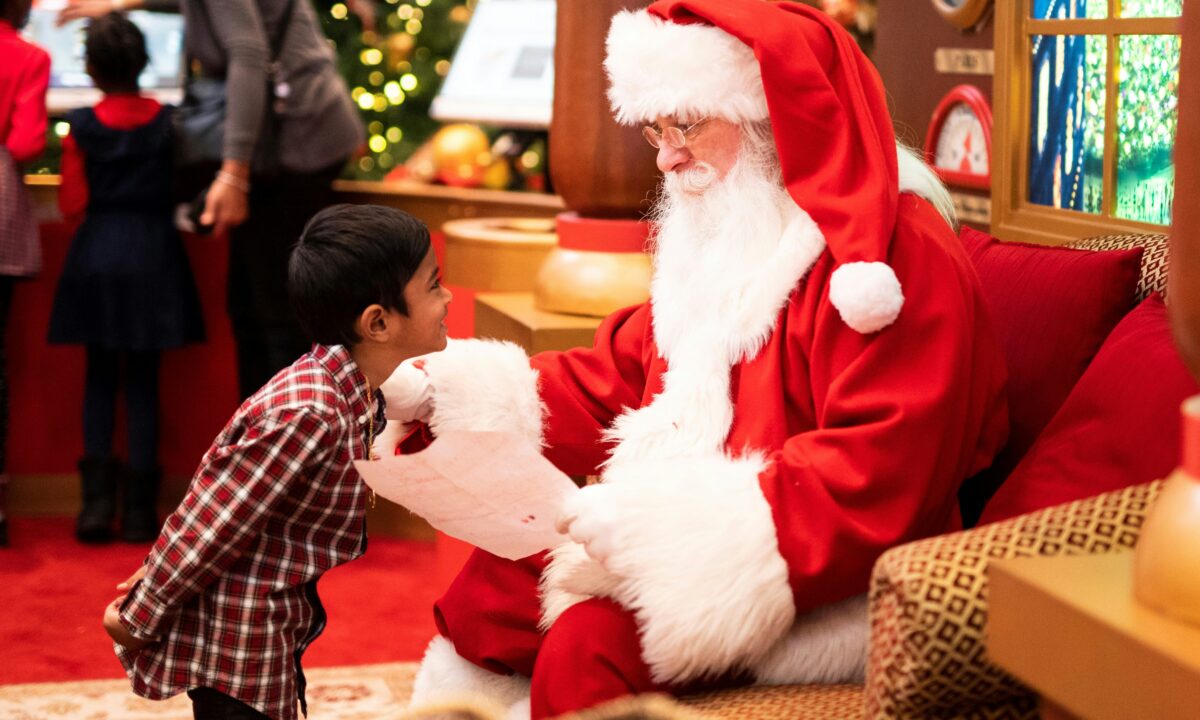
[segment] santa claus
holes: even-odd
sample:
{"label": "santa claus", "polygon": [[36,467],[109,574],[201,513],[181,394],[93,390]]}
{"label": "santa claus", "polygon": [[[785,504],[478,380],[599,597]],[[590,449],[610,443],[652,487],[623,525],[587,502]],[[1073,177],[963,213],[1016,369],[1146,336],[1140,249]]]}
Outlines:
{"label": "santa claus", "polygon": [[961,479],[987,465],[1007,432],[1003,369],[976,278],[953,230],[949,197],[925,164],[896,145],[879,77],[848,34],[828,17],[802,4],[739,0],[662,0],[644,11],[619,13],[612,21],[605,63],[614,113],[621,123],[642,124],[664,178],[655,221],[654,274],[649,303],[619,311],[603,322],[592,348],[527,356],[513,344],[462,340],[424,362],[433,395],[430,429],[514,429],[567,473],[602,477],[568,501],[558,522],[575,542],[515,563],[477,551],[435,608],[438,630],[417,676],[414,705],[466,694],[484,694],[525,716],[548,717],[630,693],[683,690],[723,683],[832,682],[862,677],[868,633],[865,591],[875,558],[895,544],[961,527],[955,494]]}

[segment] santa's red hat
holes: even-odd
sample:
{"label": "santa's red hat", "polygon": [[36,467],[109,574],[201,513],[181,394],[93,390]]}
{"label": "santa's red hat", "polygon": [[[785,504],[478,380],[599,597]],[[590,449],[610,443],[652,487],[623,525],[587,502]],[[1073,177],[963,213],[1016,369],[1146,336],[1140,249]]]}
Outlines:
{"label": "santa's red hat", "polygon": [[899,200],[896,144],[883,88],[877,72],[846,31],[821,12],[800,3],[757,0],[660,0],[644,10],[616,14],[608,34],[605,66],[611,82],[609,95],[617,120],[624,124],[648,123],[660,115],[690,121],[712,116],[740,124],[770,118],[785,184],[791,197],[817,223],[838,266],[830,280],[830,299],[848,325],[861,333],[875,332],[894,322],[904,301],[899,283],[887,260]]}

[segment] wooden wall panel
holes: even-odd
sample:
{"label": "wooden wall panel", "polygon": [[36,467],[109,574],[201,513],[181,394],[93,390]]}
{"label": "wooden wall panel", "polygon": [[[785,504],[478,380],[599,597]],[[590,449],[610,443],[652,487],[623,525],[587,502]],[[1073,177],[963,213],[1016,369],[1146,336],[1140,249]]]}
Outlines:
{"label": "wooden wall panel", "polygon": [[990,50],[994,47],[990,9],[980,29],[960,31],[941,18],[929,0],[879,0],[874,50],[871,57],[878,68],[888,93],[898,137],[911,145],[923,146],[928,123],[939,100],[955,85],[966,83],[977,86],[990,101],[992,94],[992,75],[945,74],[935,71],[934,57],[937,48],[961,48]]}

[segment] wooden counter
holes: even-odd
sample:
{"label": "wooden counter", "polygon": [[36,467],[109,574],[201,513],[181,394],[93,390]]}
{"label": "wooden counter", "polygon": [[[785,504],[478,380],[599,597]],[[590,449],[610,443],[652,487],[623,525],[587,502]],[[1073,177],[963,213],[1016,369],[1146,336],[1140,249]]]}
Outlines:
{"label": "wooden counter", "polygon": [[1150,719],[1196,718],[1200,704],[1200,627],[1179,623],[1136,602],[1132,592],[1132,551],[1112,554],[994,561],[990,567],[988,650],[992,660],[1037,691],[1044,700],[1043,718]]}

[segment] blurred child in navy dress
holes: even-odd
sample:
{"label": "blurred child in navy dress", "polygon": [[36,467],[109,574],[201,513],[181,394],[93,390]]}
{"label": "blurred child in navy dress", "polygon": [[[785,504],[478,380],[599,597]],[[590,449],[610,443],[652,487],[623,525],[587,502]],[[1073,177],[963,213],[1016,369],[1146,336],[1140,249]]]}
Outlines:
{"label": "blurred child in navy dress", "polygon": [[[105,96],[95,107],[76,110],[67,115],[71,129],[63,144],[60,208],[65,217],[82,216],[59,281],[50,323],[49,342],[86,345],[87,364],[83,418],[85,457],[79,461],[84,502],[75,533],[83,542],[104,542],[112,538],[119,475],[125,477],[120,536],[128,542],[152,541],[160,530],[155,511],[160,472],[158,466],[158,377],[161,351],[203,340],[203,325],[196,288],[182,242],[173,224],[171,196],[172,109],[138,93],[138,78],[148,61],[143,33],[123,15],[111,14],[93,20],[86,31],[85,49],[88,73]],[[121,474],[112,449],[116,400],[122,364],[128,422],[129,468]]]}

